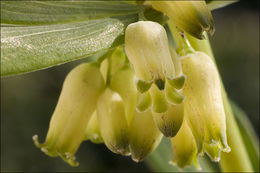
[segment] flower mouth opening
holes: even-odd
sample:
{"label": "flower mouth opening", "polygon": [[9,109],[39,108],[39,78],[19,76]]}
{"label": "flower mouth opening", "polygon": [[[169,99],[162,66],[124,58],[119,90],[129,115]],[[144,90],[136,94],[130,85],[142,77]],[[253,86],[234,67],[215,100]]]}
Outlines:
{"label": "flower mouth opening", "polygon": [[165,81],[162,79],[158,79],[154,81],[156,82],[155,83],[159,90],[164,90],[165,86]]}
{"label": "flower mouth opening", "polygon": [[36,147],[41,149],[42,152],[51,157],[55,157],[59,156],[66,162],[70,165],[70,166],[75,167],[79,166],[79,164],[76,160],[76,157],[72,154],[69,152],[62,153],[54,149],[55,148],[56,148],[55,146],[51,147],[47,147],[49,146],[45,143],[41,144],[39,141],[38,135],[34,135],[32,138]]}

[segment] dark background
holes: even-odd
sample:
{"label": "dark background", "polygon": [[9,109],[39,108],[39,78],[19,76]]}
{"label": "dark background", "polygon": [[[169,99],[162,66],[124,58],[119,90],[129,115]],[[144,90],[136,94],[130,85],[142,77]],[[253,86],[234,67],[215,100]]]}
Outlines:
{"label": "dark background", "polygon": [[[41,141],[43,141],[48,129],[49,120],[55,107],[61,88],[64,78],[69,71],[82,61],[73,62],[36,72],[1,79],[1,171],[114,171],[146,171],[150,169],[144,163],[136,164],[128,158],[114,154],[107,149],[103,144],[99,145],[93,144],[89,142],[84,142],[79,149],[76,155],[77,159],[80,163],[79,167],[73,168],[64,163],[60,158],[51,158],[45,155],[38,149],[34,145],[31,138],[34,134],[38,134]],[[254,1],[242,1],[224,8],[213,11],[216,30],[215,34],[210,38],[217,63],[225,85],[229,97],[239,105],[247,114],[257,132],[259,131],[259,45],[259,0]]]}

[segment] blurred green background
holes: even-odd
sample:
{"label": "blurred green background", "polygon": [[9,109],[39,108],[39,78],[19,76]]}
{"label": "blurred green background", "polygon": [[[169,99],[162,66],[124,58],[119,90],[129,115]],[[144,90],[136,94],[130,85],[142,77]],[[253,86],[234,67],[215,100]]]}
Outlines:
{"label": "blurred green background", "polygon": [[[6,78],[1,78],[1,172],[14,171],[31,171],[35,172],[44,171],[114,171],[149,171],[149,166],[144,163],[137,164],[128,157],[123,157],[112,153],[102,144],[98,145],[88,142],[84,142],[80,147],[76,155],[77,159],[80,163],[80,167],[74,168],[70,167],[59,158],[51,158],[47,156],[34,146],[32,139],[33,134],[38,134],[42,142],[47,132],[49,121],[56,104],[65,76],[73,67],[82,62],[81,60],[40,71]],[[225,8],[213,11],[213,16],[215,21],[216,33],[210,38],[217,63],[225,85],[229,97],[237,103],[247,114],[259,136],[259,33],[259,2],[257,1],[244,1],[233,4]]]}

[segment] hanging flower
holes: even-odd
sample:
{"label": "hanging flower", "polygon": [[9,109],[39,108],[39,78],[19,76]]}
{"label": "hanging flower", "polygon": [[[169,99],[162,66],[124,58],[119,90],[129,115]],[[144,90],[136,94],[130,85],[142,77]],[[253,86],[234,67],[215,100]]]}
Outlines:
{"label": "hanging flower", "polygon": [[87,126],[89,120],[91,116],[95,109],[96,104],[98,97],[104,89],[104,82],[101,74],[99,71],[99,66],[96,64],[85,63],[78,66],[71,71],[66,78],[64,82],[62,90],[56,107],[51,119],[47,136],[45,141],[42,145],[38,141],[38,137],[36,134],[33,138],[36,146],[40,148],[46,154],[52,157],[59,156],[65,161],[69,163],[72,166],[77,166],[78,164],[75,160],[74,155],[82,141],[84,140],[85,130]]}
{"label": "hanging flower", "polygon": [[207,6],[205,1],[180,1],[176,0],[178,1],[151,1],[153,8],[160,11],[164,13],[181,29],[187,32],[193,36],[200,39],[204,39],[203,32],[206,31],[210,33],[211,34],[213,34],[215,30],[213,24],[213,19],[210,11]]}
{"label": "hanging flower", "polygon": [[[159,24],[155,22],[145,21],[140,21],[129,25],[126,30],[125,41],[125,45],[126,53],[130,61],[133,65],[136,74],[137,80],[137,88],[140,93],[144,93],[149,91],[149,94],[144,94],[141,101],[139,101],[141,105],[146,105],[145,109],[147,109],[149,104],[145,104],[143,99],[145,98],[149,100],[149,96],[151,98],[153,111],[158,113],[162,113],[167,111],[169,106],[169,102],[172,104],[179,104],[183,102],[184,98],[174,87],[176,82],[170,82],[175,80],[175,69],[168,44],[168,41],[165,29]],[[172,85],[172,87],[164,87],[168,85]],[[179,89],[182,87],[180,85]],[[163,90],[166,89],[166,92]]]}
{"label": "hanging flower", "polygon": [[225,114],[222,100],[220,79],[216,68],[214,63],[209,56],[204,53],[200,52],[196,52],[192,54],[189,54],[182,58],[182,66],[183,72],[187,77],[187,79],[183,89],[183,93],[186,97],[186,100],[184,102],[184,106],[185,116],[187,116],[187,119],[197,143],[198,151],[200,154],[206,150],[204,145],[208,144],[208,147],[212,145],[217,145],[219,149],[225,152],[229,152],[231,150],[227,144],[226,129],[226,125]]}

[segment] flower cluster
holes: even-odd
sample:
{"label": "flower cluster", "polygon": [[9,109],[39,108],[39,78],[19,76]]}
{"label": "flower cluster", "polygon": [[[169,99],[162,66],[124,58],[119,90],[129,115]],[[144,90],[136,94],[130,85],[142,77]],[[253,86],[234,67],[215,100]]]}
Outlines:
{"label": "flower cluster", "polygon": [[[159,144],[163,135],[171,140],[173,155],[171,163],[176,164],[181,168],[192,163],[199,168],[197,159],[205,153],[214,161],[219,161],[221,151],[226,152],[231,151],[227,144],[225,114],[222,100],[220,78],[214,63],[205,53],[192,51],[182,56],[178,55],[172,45],[170,45],[164,27],[155,22],[147,21],[140,21],[127,26],[125,33],[125,47],[119,47],[107,54],[103,61],[91,63],[84,63],[78,66],[70,72],[65,80],[59,100],[51,120],[48,133],[44,144],[39,144],[37,135],[33,137],[35,143],[43,152],[52,157],[59,156],[72,166],[77,166],[74,155],[80,144],[85,140],[89,140],[95,143],[104,143],[108,149],[115,153],[127,156],[131,156],[134,161],[138,162],[144,160]],[[168,15],[170,19],[180,30],[185,31],[198,38],[202,38],[202,31],[213,32],[212,19],[210,12],[206,9],[204,1],[193,2],[189,1],[152,1],[152,6]],[[188,17],[184,13],[183,7],[189,10]],[[170,13],[174,7],[175,13]]]}

